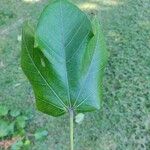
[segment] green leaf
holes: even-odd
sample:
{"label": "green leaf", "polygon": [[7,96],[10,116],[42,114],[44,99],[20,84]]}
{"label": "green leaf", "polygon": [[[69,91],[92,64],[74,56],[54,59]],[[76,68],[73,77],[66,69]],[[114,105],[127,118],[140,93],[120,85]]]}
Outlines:
{"label": "green leaf", "polygon": [[26,132],[24,128],[19,128],[19,131],[18,129],[16,133],[15,131],[15,135],[24,136],[25,136]]}
{"label": "green leaf", "polygon": [[14,133],[15,122],[11,122],[8,127],[9,133],[12,134]]}
{"label": "green leaf", "polygon": [[37,108],[41,111],[50,115],[55,116],[59,116],[65,114],[70,108],[78,112],[85,112],[92,111],[96,110],[100,108],[100,102],[102,99],[102,82],[104,71],[108,56],[102,32],[99,23],[96,19],[91,23],[87,16],[80,10],[75,6],[69,2],[65,0],[56,0],[48,5],[44,10],[39,18],[37,27],[35,31],[26,23],[23,28],[21,62],[22,68],[29,80],[32,85],[35,95]]}
{"label": "green leaf", "polygon": [[10,123],[6,121],[2,120],[0,120],[0,138],[3,137],[10,135],[14,133],[14,127],[15,123],[13,122]]}
{"label": "green leaf", "polygon": [[22,129],[25,128],[26,124],[27,117],[25,116],[20,116],[16,118],[16,121],[17,127]]}
{"label": "green leaf", "polygon": [[28,147],[29,146],[30,146],[31,143],[30,140],[27,139],[26,141],[25,139],[24,146]]}
{"label": "green leaf", "polygon": [[40,140],[44,138],[48,135],[48,131],[44,130],[42,131],[37,131],[34,135],[36,140]]}
{"label": "green leaf", "polygon": [[7,115],[9,110],[6,106],[1,106],[0,104],[0,116],[6,116]]}
{"label": "green leaf", "polygon": [[5,120],[0,120],[0,138],[7,136],[9,133],[9,126],[8,122],[4,121]]}
{"label": "green leaf", "polygon": [[23,144],[22,140],[20,140],[16,142],[11,146],[11,150],[21,150],[23,145]]}
{"label": "green leaf", "polygon": [[10,115],[13,117],[16,117],[20,115],[20,111],[15,109],[10,111]]}

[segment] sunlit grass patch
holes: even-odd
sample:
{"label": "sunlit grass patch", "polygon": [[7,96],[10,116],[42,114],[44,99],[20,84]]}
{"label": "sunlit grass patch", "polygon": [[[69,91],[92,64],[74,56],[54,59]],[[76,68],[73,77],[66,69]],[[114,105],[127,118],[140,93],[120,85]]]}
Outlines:
{"label": "sunlit grass patch", "polygon": [[116,6],[119,5],[124,3],[120,0],[105,0],[107,1],[103,1],[103,4],[110,6]]}
{"label": "sunlit grass patch", "polygon": [[23,0],[24,2],[31,3],[40,2],[42,0]]}
{"label": "sunlit grass patch", "polygon": [[98,8],[98,4],[97,4],[93,2],[94,3],[90,2],[86,2],[84,3],[80,3],[78,6],[83,10],[97,10]]}

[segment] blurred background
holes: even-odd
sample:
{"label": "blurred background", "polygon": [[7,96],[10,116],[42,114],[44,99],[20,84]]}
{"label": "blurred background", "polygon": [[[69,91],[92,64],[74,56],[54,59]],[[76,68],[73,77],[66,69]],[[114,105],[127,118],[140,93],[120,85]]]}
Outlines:
{"label": "blurred background", "polygon": [[[103,31],[107,45],[108,50],[110,54],[109,61],[105,73],[106,75],[104,79],[104,94],[103,105],[100,111],[85,114],[84,121],[80,124],[75,123],[75,150],[150,150],[150,0],[71,0],[75,4],[91,17],[97,15],[103,28]],[[46,115],[36,110],[34,97],[32,89],[20,66],[21,38],[21,31],[22,25],[25,20],[29,20],[32,24],[36,25],[37,20],[44,7],[48,4],[48,0],[0,0],[0,149],[23,150],[68,150],[69,144],[69,124],[68,115],[56,118]]]}

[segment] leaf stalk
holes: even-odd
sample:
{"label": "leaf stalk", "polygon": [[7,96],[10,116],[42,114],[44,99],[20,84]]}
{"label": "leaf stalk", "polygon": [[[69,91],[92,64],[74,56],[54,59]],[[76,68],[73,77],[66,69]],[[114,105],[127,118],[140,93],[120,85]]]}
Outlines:
{"label": "leaf stalk", "polygon": [[73,109],[71,109],[69,110],[70,120],[70,150],[74,150],[74,139],[73,141],[74,137],[73,139],[74,135],[74,128],[73,130],[74,126],[73,123],[74,113]]}

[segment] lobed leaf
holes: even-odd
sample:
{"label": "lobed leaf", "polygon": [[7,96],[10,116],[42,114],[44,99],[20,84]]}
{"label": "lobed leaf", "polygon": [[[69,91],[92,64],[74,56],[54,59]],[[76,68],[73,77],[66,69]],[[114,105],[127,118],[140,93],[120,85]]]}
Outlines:
{"label": "lobed leaf", "polygon": [[63,115],[65,113],[70,109],[72,109],[78,112],[86,112],[95,110],[100,108],[100,102],[102,99],[102,82],[104,71],[106,64],[108,55],[100,26],[98,20],[96,19],[91,23],[87,16],[80,10],[75,6],[69,2],[65,0],[56,0],[49,4],[44,10],[39,18],[37,27],[35,31],[26,23],[23,28],[22,45],[22,55],[21,62],[22,68],[24,72],[28,78],[33,87],[35,95],[37,108],[41,111],[50,115],[55,116]]}

